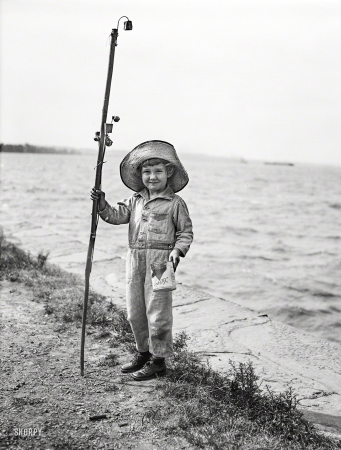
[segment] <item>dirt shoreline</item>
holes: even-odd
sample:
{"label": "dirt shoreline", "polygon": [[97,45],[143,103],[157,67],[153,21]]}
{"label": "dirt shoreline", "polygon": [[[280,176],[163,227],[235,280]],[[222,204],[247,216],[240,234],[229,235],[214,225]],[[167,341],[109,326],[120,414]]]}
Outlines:
{"label": "dirt shoreline", "polygon": [[[340,346],[318,340],[306,333],[273,321],[268,316],[260,316],[254,311],[248,310],[225,300],[216,298],[186,286],[179,286],[174,297],[174,314],[175,332],[186,331],[191,337],[191,349],[209,360],[215,370],[224,371],[231,361],[238,362],[252,361],[263,383],[268,385],[277,392],[285,391],[290,385],[299,394],[300,406],[308,418],[322,430],[335,436],[341,436],[341,356]],[[34,254],[41,250],[50,252],[49,261],[68,271],[83,275],[86,245],[50,230],[25,223],[13,226],[10,232],[5,231],[9,239]],[[120,258],[111,259],[105,252],[96,252],[91,279],[92,287],[118,305],[124,307],[124,283],[120,282],[116,274],[124,272],[124,261]],[[91,364],[96,360],[91,351],[103,353],[97,340],[92,344],[96,350],[92,350],[87,340],[86,353]],[[74,359],[78,360],[77,349],[74,349]]]}
{"label": "dirt shoreline", "polygon": [[[2,406],[0,444],[0,449],[98,449],[102,448],[119,449],[189,449],[194,448],[181,437],[171,436],[165,437],[154,425],[146,426],[149,420],[145,416],[148,409],[161,400],[155,389],[156,380],[140,383],[133,382],[129,376],[120,374],[120,364],[126,362],[131,356],[122,348],[115,349],[115,353],[119,355],[115,366],[108,366],[104,364],[105,357],[112,352],[106,338],[100,338],[99,330],[90,326],[86,337],[87,357],[84,377],[80,377],[79,354],[80,328],[65,327],[65,323],[57,322],[44,312],[44,304],[36,302],[32,295],[32,290],[17,282],[2,281],[1,286],[1,295],[3,312],[1,329],[3,344],[1,352],[3,379],[1,387]],[[90,420],[91,416],[106,416],[98,420]]]}

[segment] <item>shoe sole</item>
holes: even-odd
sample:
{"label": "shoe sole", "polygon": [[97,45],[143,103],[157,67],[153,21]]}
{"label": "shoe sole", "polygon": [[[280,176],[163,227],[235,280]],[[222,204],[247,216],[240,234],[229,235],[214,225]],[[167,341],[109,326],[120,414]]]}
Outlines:
{"label": "shoe sole", "polygon": [[166,375],[167,371],[166,369],[163,371],[161,371],[157,373],[155,373],[149,376],[145,377],[134,377],[134,375],[132,375],[132,378],[136,381],[144,381],[157,378],[160,376],[162,376]]}
{"label": "shoe sole", "polygon": [[144,365],[141,366],[141,367],[133,369],[122,369],[121,367],[121,373],[125,373],[126,374],[137,372],[137,371],[142,369]]}

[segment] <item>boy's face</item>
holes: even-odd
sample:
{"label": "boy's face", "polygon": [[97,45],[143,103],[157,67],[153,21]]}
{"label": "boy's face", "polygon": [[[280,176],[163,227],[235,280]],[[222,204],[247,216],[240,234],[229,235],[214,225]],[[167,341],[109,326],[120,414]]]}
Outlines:
{"label": "boy's face", "polygon": [[168,176],[167,170],[164,164],[161,163],[156,165],[150,166],[142,167],[142,181],[144,185],[149,191],[152,194],[157,194],[163,191],[167,184]]}

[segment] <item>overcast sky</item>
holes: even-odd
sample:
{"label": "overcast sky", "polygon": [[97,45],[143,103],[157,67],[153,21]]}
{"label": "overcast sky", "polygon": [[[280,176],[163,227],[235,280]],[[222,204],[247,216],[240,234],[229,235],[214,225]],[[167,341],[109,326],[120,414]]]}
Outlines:
{"label": "overcast sky", "polygon": [[133,31],[124,31],[121,21],[115,59],[109,116],[118,114],[122,120],[114,126],[112,138],[117,149],[128,150],[149,139],[160,139],[172,142],[179,152],[194,152],[271,161],[299,161],[341,165],[341,2],[326,0],[48,0],[1,0],[1,141],[7,143],[25,143],[98,150],[92,136],[100,127],[108,60],[110,32],[122,15],[127,15],[133,23]]}

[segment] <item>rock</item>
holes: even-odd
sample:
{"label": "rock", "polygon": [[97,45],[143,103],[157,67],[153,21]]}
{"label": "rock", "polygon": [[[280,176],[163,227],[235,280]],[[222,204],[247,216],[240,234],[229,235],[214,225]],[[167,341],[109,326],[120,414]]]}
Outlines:
{"label": "rock", "polygon": [[89,420],[93,421],[98,420],[106,419],[107,417],[107,415],[105,414],[102,414],[98,415],[94,415],[89,417]]}
{"label": "rock", "polygon": [[117,426],[121,427],[128,426],[128,422],[122,422],[117,424],[119,425]]}

